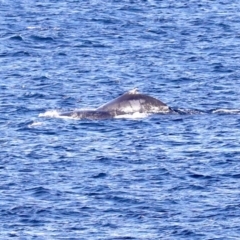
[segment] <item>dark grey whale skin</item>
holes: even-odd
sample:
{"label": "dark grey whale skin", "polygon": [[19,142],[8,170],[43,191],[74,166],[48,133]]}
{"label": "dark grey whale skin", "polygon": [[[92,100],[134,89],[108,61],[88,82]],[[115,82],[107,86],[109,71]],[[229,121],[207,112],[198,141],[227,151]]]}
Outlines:
{"label": "dark grey whale skin", "polygon": [[115,116],[127,114],[132,114],[136,112],[143,113],[167,113],[172,110],[164,103],[157,99],[150,96],[144,94],[138,93],[136,89],[130,91],[111,101],[99,107],[95,110],[83,110],[61,113],[60,116],[64,117],[68,117],[82,119],[93,120],[97,120],[110,119],[115,117]]}
{"label": "dark grey whale skin", "polygon": [[115,115],[113,113],[105,111],[87,110],[78,110],[80,111],[75,111],[65,112],[60,114],[61,117],[68,117],[80,119],[93,120],[101,120],[114,118]]}

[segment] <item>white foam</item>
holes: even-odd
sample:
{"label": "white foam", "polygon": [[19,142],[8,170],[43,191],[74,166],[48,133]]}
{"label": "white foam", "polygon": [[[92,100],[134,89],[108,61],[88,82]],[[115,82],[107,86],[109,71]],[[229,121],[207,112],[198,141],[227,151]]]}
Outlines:
{"label": "white foam", "polygon": [[46,113],[41,113],[38,115],[39,117],[54,118],[70,119],[75,119],[77,118],[73,116],[75,115],[71,116],[64,116],[60,115],[61,113],[56,110],[50,110],[48,111],[44,112]]}
{"label": "white foam", "polygon": [[138,119],[145,118],[150,114],[144,113],[136,112],[134,113],[124,114],[113,117],[118,119],[120,118],[131,119]]}
{"label": "white foam", "polygon": [[69,110],[69,114],[71,112],[74,114],[71,114],[68,116],[61,115],[62,112],[60,112],[56,110],[49,110],[44,113],[41,113],[37,116],[42,117],[53,118],[70,119],[80,119],[79,117],[75,117],[77,116],[73,113],[76,111],[76,112],[79,111],[92,111],[96,109],[83,108],[85,109],[77,109],[70,111]]}
{"label": "white foam", "polygon": [[235,114],[240,114],[240,110],[238,109],[216,109],[218,110],[214,110],[213,113],[220,113]]}
{"label": "white foam", "polygon": [[41,113],[37,116],[42,117],[48,117],[53,118],[60,117],[59,112],[56,110],[48,110],[50,111],[46,111],[45,113]]}

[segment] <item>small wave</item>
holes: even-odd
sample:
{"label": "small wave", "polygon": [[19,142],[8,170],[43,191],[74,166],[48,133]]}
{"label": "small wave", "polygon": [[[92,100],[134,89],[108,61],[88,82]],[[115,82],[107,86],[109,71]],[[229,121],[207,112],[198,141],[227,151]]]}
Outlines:
{"label": "small wave", "polygon": [[225,114],[240,114],[240,109],[215,109],[217,110],[213,110],[212,113]]}
{"label": "small wave", "polygon": [[54,38],[47,36],[43,36],[33,35],[30,37],[36,41],[41,41],[50,42],[54,41]]}
{"label": "small wave", "polygon": [[23,39],[21,35],[15,35],[13,36],[12,36],[8,39],[12,40],[23,41]]}
{"label": "small wave", "polygon": [[40,122],[33,122],[30,124],[28,124],[28,128],[31,128],[42,125],[44,123]]}
{"label": "small wave", "polygon": [[[49,30],[50,28],[39,26],[30,26],[26,27],[26,29],[31,30],[42,30],[40,31],[45,30]],[[61,29],[57,27],[53,27],[53,28],[50,29],[52,30],[59,30]]]}
{"label": "small wave", "polygon": [[28,26],[27,29],[31,30],[32,29],[36,29],[41,30],[41,27],[37,26]]}
{"label": "small wave", "polygon": [[30,53],[26,51],[19,51],[15,52],[11,55],[14,57],[26,57],[30,56]]}

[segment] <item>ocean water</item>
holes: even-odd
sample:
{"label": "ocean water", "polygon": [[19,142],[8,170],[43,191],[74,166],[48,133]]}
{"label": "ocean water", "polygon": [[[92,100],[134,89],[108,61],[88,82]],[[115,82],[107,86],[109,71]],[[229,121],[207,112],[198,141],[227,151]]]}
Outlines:
{"label": "ocean water", "polygon": [[[0,199],[0,239],[93,239],[134,239],[138,240],[167,239],[239,239],[240,233],[240,88],[240,6],[238,1],[218,0],[214,1],[200,0],[162,1],[158,0],[62,1],[49,0],[37,1],[28,0],[16,1],[0,0]],[[58,112],[97,107],[136,87],[144,93],[159,99],[173,108],[181,110],[187,114],[171,114],[129,117],[97,121],[58,118]]]}

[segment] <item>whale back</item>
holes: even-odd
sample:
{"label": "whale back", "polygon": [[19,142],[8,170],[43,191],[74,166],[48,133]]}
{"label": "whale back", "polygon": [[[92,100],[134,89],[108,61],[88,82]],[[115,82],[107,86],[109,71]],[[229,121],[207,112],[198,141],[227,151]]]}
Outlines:
{"label": "whale back", "polygon": [[117,112],[118,114],[123,113],[132,113],[136,112],[145,113],[170,112],[170,108],[164,103],[157,99],[147,95],[136,92],[138,91],[133,90],[129,92],[128,92],[113,100],[103,105],[96,109],[96,111]]}
{"label": "whale back", "polygon": [[100,120],[113,118],[115,115],[113,113],[105,111],[86,110],[85,110],[81,110],[77,111],[74,111],[61,113],[60,116],[63,117],[67,117],[80,119],[91,120]]}

